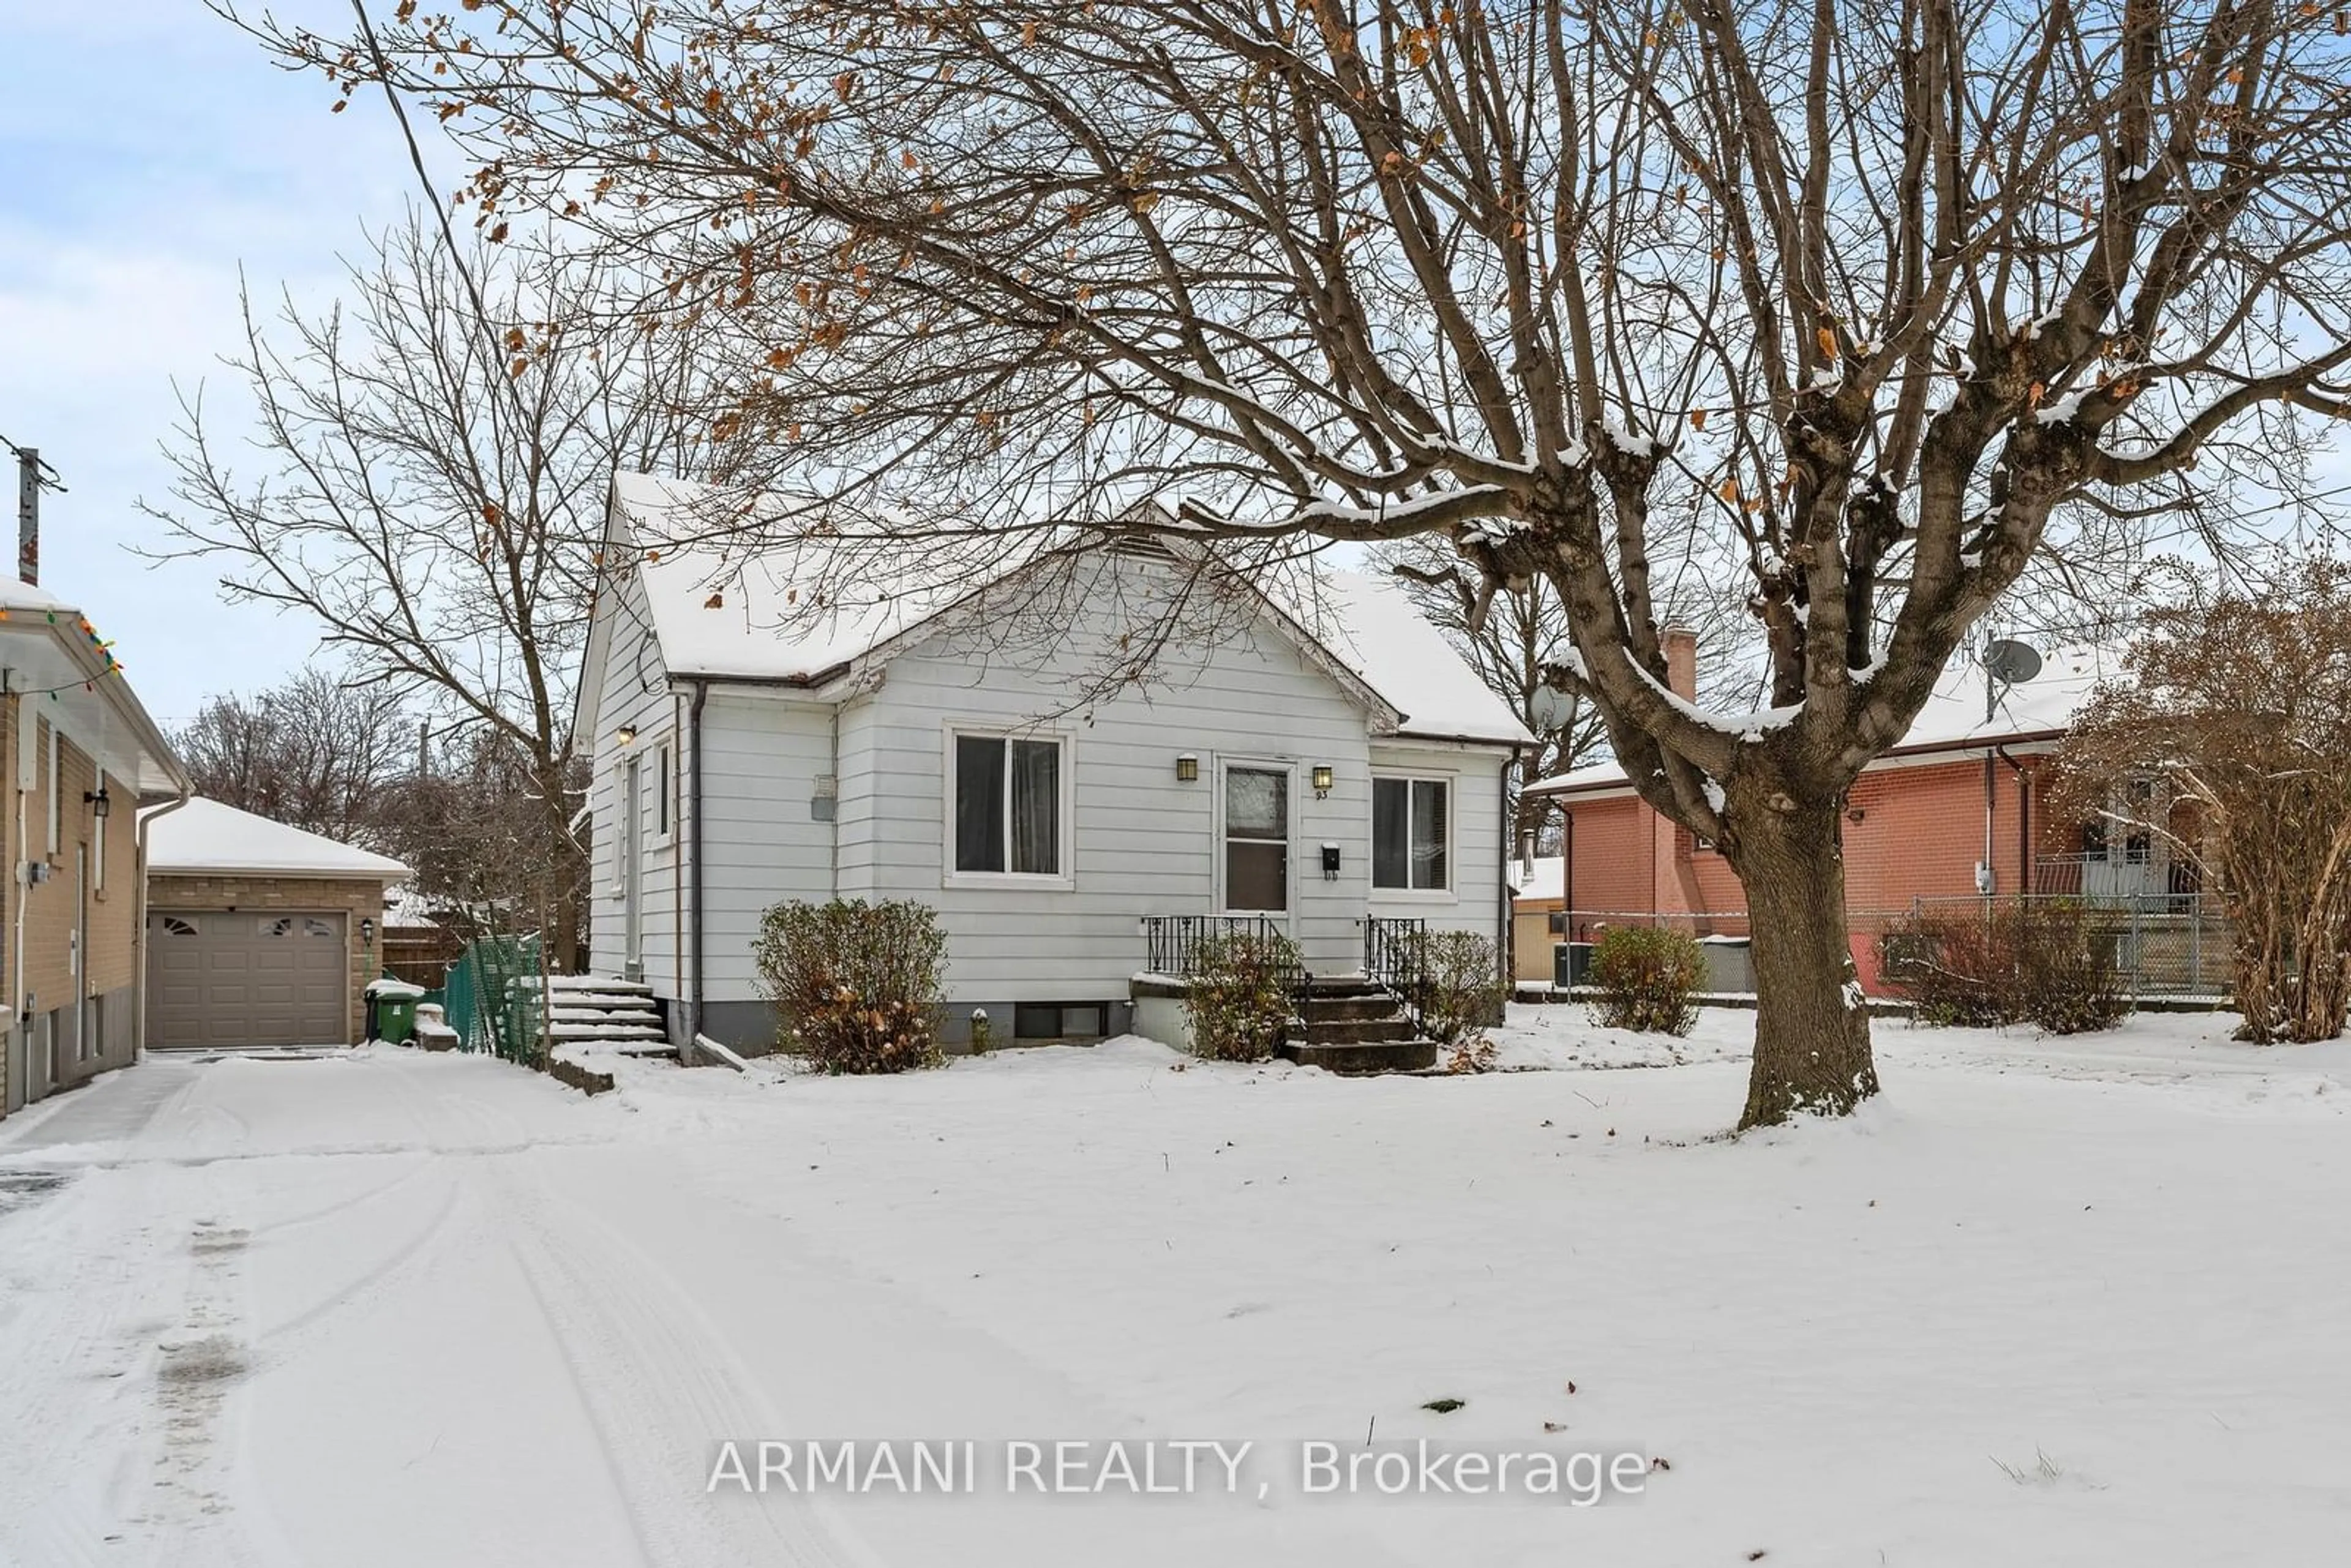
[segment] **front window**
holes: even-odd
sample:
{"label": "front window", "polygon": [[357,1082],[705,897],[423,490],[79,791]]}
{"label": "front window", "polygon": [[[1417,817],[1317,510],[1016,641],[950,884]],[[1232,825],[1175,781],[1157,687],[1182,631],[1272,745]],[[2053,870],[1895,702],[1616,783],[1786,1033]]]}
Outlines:
{"label": "front window", "polygon": [[1448,889],[1449,789],[1446,780],[1381,778],[1373,781],[1373,881],[1374,888],[1402,891],[1443,891]]}
{"label": "front window", "polygon": [[1058,739],[1032,739],[958,733],[954,739],[954,865],[956,873],[1053,876],[1061,874],[1062,743]]}

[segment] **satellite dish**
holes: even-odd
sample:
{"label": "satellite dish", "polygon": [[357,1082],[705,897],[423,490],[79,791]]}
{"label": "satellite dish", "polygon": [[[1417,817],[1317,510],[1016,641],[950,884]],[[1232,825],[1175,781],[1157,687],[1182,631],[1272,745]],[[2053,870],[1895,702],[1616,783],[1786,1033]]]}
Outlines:
{"label": "satellite dish", "polygon": [[1531,695],[1530,707],[1539,730],[1547,733],[1555,732],[1564,727],[1575,715],[1577,698],[1572,694],[1546,683],[1538,685]]}
{"label": "satellite dish", "polygon": [[2003,638],[1992,640],[1986,651],[1985,659],[1988,674],[2003,685],[2010,685],[2032,681],[2043,669],[2043,658],[2030,644],[2011,639]]}

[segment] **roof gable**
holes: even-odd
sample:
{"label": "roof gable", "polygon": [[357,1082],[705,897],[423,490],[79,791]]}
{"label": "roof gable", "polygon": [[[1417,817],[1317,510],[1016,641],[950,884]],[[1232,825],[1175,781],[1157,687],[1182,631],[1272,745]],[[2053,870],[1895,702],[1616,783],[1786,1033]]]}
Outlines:
{"label": "roof gable", "polygon": [[[694,540],[710,531],[710,517],[689,514],[719,500],[719,493],[692,483],[622,473],[615,476],[608,560],[618,551],[633,560],[664,665],[674,675],[820,687],[930,635],[940,621],[1038,562],[1013,559],[985,577],[945,583],[920,570],[870,580],[847,592],[829,588],[819,545],[794,541],[747,556]],[[1252,587],[1266,618],[1373,712],[1379,729],[1405,735],[1511,746],[1531,739],[1525,728],[1394,583],[1354,572],[1325,572],[1310,604],[1289,607]],[[816,502],[770,499],[762,509],[766,520],[788,521],[796,510]],[[601,625],[591,632],[590,664],[603,657]]]}

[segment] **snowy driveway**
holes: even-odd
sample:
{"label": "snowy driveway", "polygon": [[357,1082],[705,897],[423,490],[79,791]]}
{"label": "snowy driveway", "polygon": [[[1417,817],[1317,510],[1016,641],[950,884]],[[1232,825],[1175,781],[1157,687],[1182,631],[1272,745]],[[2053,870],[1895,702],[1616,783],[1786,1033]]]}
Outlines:
{"label": "snowy driveway", "polygon": [[[2084,1053],[1886,1031],[1892,1096],[1858,1124],[1729,1144],[1700,1141],[1738,1103],[1738,1063],[1383,1082],[1191,1065],[1139,1044],[1015,1054],[897,1082],[778,1082],[646,1067],[596,1102],[496,1062],[384,1051],[305,1061],[148,1061],[0,1129],[0,1563],[735,1564],[1743,1563],[1933,1564],[2321,1561],[2351,1534],[2351,1365],[2339,1324],[2351,1270],[2338,1213],[2351,1170],[2340,1054],[2261,1058],[2189,1042],[2176,1025]],[[1543,1442],[1545,1427],[1666,1457],[1645,1498],[1583,1512],[1521,1502],[705,1496],[722,1437],[1226,1437],[1279,1457],[1302,1437]]]}

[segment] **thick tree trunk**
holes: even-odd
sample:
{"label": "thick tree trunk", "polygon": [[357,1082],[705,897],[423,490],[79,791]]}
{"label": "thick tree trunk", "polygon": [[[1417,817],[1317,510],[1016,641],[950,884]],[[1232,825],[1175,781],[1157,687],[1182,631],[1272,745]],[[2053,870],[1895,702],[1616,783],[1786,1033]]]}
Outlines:
{"label": "thick tree trunk", "polygon": [[1741,1127],[1776,1124],[1797,1113],[1845,1114],[1877,1091],[1866,1009],[1852,960],[1835,801],[1792,807],[1787,795],[1773,794],[1760,800],[1730,801],[1731,858],[1745,891],[1752,931],[1751,953],[1758,995],[1754,1060]]}

